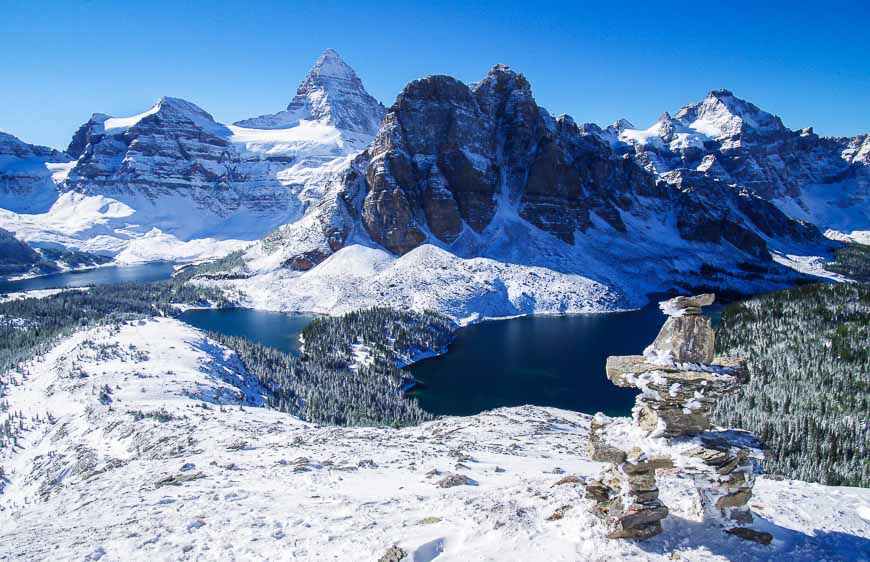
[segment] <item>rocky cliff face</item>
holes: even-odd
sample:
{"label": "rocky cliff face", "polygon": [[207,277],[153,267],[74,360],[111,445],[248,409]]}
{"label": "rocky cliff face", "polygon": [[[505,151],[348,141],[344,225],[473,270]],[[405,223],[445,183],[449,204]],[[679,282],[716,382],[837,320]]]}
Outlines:
{"label": "rocky cliff face", "polygon": [[[553,117],[535,103],[528,80],[504,65],[496,65],[481,82],[468,85],[448,76],[430,76],[409,83],[389,110],[373,143],[355,162],[336,190],[344,195],[324,199],[316,212],[329,213],[328,228],[309,225],[301,236],[298,228],[285,228],[282,237],[294,251],[270,238],[270,249],[283,248],[285,264],[301,264],[308,269],[343,245],[358,221],[360,234],[400,256],[427,242],[442,245],[461,254],[473,255],[500,242],[511,225],[524,224],[555,237],[550,244],[574,246],[578,235],[633,240],[644,243],[651,237],[669,238],[665,232],[652,233],[627,226],[653,220],[663,223],[682,241],[704,245],[744,261],[770,262],[769,240],[809,245],[826,244],[816,227],[791,219],[750,188],[740,188],[710,173],[680,166],[663,173],[661,166],[646,166],[638,154],[627,153],[625,144],[607,141],[610,133],[592,125],[579,126],[568,116]],[[687,147],[680,159],[702,157],[704,144],[688,139],[688,126],[665,114],[655,128],[663,137]],[[714,121],[715,103],[683,110],[681,118],[695,122]],[[716,122],[729,142],[746,127],[740,118]],[[764,119],[755,110],[753,123],[764,123],[764,130],[777,130],[778,118]],[[300,244],[287,238],[291,230],[309,242],[314,231],[317,244]],[[524,239],[510,240],[511,247],[523,248]],[[630,124],[619,124],[625,132]]]}
{"label": "rocky cliff face", "polygon": [[383,127],[369,149],[371,162],[365,175],[368,191],[362,212],[363,222],[373,239],[399,255],[425,241],[429,235],[446,245],[455,242],[466,228],[478,234],[483,233],[499,211],[514,213],[543,230],[570,244],[576,231],[588,230],[592,211],[618,231],[625,231],[618,209],[627,205],[622,195],[629,192],[654,193],[654,178],[627,160],[614,159],[608,146],[592,135],[582,135],[574,122],[565,116],[555,119],[536,104],[526,77],[503,65],[496,65],[480,83],[467,85],[447,76],[431,76],[409,83],[388,113]]}

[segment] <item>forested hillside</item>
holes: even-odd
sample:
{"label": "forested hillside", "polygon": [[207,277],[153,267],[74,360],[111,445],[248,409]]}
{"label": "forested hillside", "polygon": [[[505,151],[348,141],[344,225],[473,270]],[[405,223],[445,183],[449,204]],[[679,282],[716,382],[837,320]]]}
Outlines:
{"label": "forested hillside", "polygon": [[382,362],[407,364],[417,355],[446,351],[456,325],[448,318],[440,314],[429,312],[405,312],[383,307],[376,307],[356,311],[337,317],[322,317],[314,320],[303,332],[305,353],[331,365],[336,368],[345,368],[360,360],[361,355],[365,356],[364,361],[369,363]]}
{"label": "forested hillside", "polygon": [[833,262],[825,265],[826,269],[843,275],[849,278],[862,283],[870,283],[870,246],[855,243],[851,243],[843,247],[834,250],[835,258]]}
{"label": "forested hillside", "polygon": [[720,354],[744,357],[748,362],[752,379],[746,388],[720,402],[717,409],[718,422],[725,426],[743,428],[754,432],[772,449],[764,465],[768,471],[792,478],[837,485],[870,486],[870,308],[870,286],[857,284],[816,284],[763,295],[726,307],[717,334],[717,350]]}

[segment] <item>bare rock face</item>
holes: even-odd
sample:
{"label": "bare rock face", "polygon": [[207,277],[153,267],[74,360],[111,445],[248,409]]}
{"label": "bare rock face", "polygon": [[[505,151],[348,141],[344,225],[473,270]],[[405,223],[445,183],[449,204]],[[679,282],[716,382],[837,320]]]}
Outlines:
{"label": "bare rock face", "polygon": [[526,77],[503,65],[496,65],[480,83],[468,85],[448,76],[431,76],[409,83],[385,117],[383,125],[369,151],[371,162],[366,174],[368,192],[362,210],[363,222],[372,239],[399,255],[424,242],[429,234],[446,245],[455,242],[466,227],[480,234],[491,224],[499,205],[515,205],[521,218],[571,244],[575,232],[590,228],[590,212],[595,212],[616,230],[626,230],[620,215],[620,192],[653,192],[653,178],[629,160],[614,159],[608,146],[594,135],[583,134],[568,116],[554,120],[535,103]]}
{"label": "bare rock face", "polygon": [[712,363],[714,355],[715,338],[710,319],[701,315],[701,307],[711,305],[716,297],[710,293],[691,297],[677,297],[659,304],[662,311],[669,316],[657,337],[645,354],[660,360],[666,358],[673,362],[688,363]]}
{"label": "bare rock face", "polygon": [[714,334],[710,318],[693,314],[679,317],[672,317],[668,318],[652,345],[657,354],[666,354],[671,357],[673,361],[684,363],[712,363],[714,354]]}

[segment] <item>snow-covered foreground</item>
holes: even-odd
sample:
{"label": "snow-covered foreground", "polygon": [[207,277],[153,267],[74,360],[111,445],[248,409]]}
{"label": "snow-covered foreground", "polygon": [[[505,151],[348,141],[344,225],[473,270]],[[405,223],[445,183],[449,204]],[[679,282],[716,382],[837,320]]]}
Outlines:
{"label": "snow-covered foreground", "polygon": [[[589,416],[537,406],[501,409],[467,418],[447,418],[408,429],[317,427],[263,407],[263,390],[230,351],[206,339],[204,334],[175,320],[159,319],[113,329],[99,328],[74,335],[17,375],[7,397],[10,411],[22,412],[24,430],[15,450],[0,449],[0,462],[7,473],[0,496],[0,560],[376,560],[395,543],[407,553],[407,560],[737,560],[858,560],[870,557],[870,491],[760,478],[752,504],[758,528],[773,533],[774,543],[766,547],[731,537],[699,519],[690,483],[672,475],[661,478],[662,499],[672,508],[662,535],[642,543],[606,539],[600,523],[589,513],[581,482],[604,467],[586,457]],[[468,476],[473,485],[437,486],[450,473]]]}

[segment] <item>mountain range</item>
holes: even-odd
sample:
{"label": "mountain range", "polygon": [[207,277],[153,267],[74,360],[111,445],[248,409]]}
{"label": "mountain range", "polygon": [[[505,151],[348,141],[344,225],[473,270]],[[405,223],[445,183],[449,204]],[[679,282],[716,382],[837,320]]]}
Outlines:
{"label": "mountain range", "polygon": [[70,249],[110,256],[117,264],[162,259],[190,261],[232,254],[200,281],[242,288],[250,304],[264,308],[333,312],[368,304],[386,303],[439,309],[461,320],[535,312],[599,310],[640,303],[649,291],[704,286],[740,290],[760,290],[792,284],[807,275],[818,275],[836,240],[867,241],[870,236],[870,134],[849,138],[819,137],[811,128],[789,131],[779,118],[723,89],[710,92],[702,101],[662,115],[649,129],[638,129],[624,119],[606,127],[577,123],[568,115],[553,116],[536,102],[524,75],[498,64],[479,82],[467,84],[448,76],[428,76],[408,83],[389,110],[367,93],[357,74],[331,49],[317,59],[285,110],[224,125],[193,103],[167,96],[139,116],[119,118],[97,113],[79,128],[65,151],[30,145],[6,134],[0,135],[0,226],[32,246]]}

